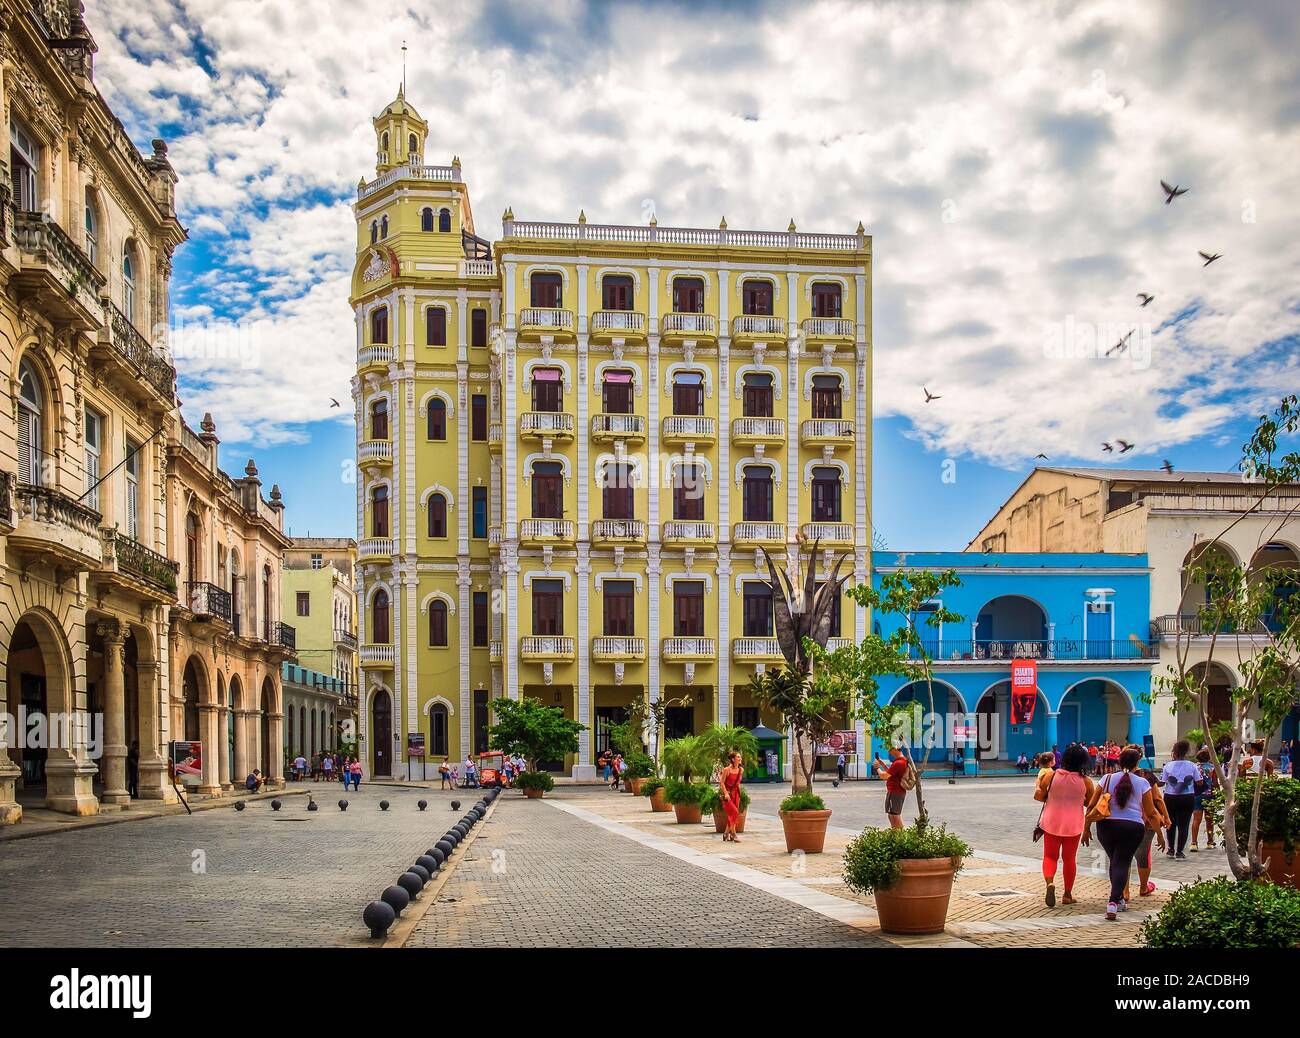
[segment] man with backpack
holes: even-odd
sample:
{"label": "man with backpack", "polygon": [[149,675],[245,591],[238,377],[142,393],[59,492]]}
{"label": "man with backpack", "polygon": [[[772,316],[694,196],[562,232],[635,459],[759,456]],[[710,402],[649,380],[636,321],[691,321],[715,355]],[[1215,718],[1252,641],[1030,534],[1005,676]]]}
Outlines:
{"label": "man with backpack", "polygon": [[891,827],[895,829],[905,828],[902,815],[907,790],[916,786],[916,772],[914,766],[901,747],[896,745],[889,748],[891,760],[887,766],[877,755],[875,759],[878,777],[886,782],[885,811]]}

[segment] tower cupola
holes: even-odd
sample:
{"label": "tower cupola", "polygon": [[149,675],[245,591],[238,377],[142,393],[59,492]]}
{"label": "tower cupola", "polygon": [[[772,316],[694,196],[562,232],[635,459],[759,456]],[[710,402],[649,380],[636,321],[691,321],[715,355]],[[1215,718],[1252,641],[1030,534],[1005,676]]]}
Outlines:
{"label": "tower cupola", "polygon": [[377,173],[382,174],[400,165],[422,165],[429,126],[404,98],[404,85],[399,87],[397,97],[373,120],[377,144]]}

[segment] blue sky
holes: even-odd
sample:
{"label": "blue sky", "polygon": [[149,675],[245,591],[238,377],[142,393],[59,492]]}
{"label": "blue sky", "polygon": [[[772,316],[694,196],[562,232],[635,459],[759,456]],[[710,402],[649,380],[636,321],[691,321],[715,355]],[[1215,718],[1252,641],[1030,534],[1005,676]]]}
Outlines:
{"label": "blue sky", "polygon": [[[90,0],[86,18],[98,43],[96,81],[139,145],[166,136],[190,241],[175,256],[172,338],[188,421],[212,411],[229,471],[255,457],[265,483],[281,485],[294,533],[352,534],[355,521],[349,386],[355,342],[346,300],[355,231],[349,206],[359,177],[374,175],[371,118],[395,93],[407,42],[407,96],[432,125],[427,161],[462,157],[481,236],[495,238],[507,204],[522,218],[640,223],[653,211],[661,225],[767,227],[850,232],[862,219],[874,242],[875,527],[891,547],[960,548],[1043,452],[1056,464],[1113,464],[1100,445],[1120,437],[1137,444],[1126,465],[1231,469],[1254,416],[1300,385],[1300,218],[1291,194],[1300,139],[1300,75],[1290,45],[1300,34],[1295,4],[1095,0],[1075,4],[765,3],[464,3],[416,11],[399,2],[299,4],[278,0]],[[1191,189],[1166,207],[1160,179]],[[1196,255],[1202,249],[1224,255],[1207,269]],[[1126,350],[1105,355],[1129,331]]]}

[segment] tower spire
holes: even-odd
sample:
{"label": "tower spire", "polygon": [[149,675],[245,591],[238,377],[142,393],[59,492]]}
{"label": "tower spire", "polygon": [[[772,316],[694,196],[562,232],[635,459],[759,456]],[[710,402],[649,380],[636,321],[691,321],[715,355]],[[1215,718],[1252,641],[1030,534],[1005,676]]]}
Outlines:
{"label": "tower spire", "polygon": [[404,39],[401,47],[402,55],[402,76],[401,87],[399,96],[404,98],[404,94],[406,82],[406,58],[407,46]]}

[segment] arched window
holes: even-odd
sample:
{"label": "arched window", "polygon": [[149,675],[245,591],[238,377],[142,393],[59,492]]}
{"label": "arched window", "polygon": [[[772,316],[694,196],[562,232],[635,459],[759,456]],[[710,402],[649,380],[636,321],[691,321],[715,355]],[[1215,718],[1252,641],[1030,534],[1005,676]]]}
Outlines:
{"label": "arched window", "polygon": [[386,238],[388,234],[389,224],[388,216],[386,214],[381,217],[380,224],[380,238]]}
{"label": "arched window", "polygon": [[608,463],[603,466],[602,493],[603,518],[609,520],[629,520],[634,518],[634,491],[631,466],[627,464]]}
{"label": "arched window", "polygon": [[534,307],[547,308],[558,308],[562,306],[562,278],[560,274],[552,272],[536,272],[531,275],[530,284],[530,305]]}
{"label": "arched window", "polygon": [[700,372],[678,372],[673,379],[673,416],[699,416],[704,414],[704,379]]}
{"label": "arched window", "polygon": [[44,456],[41,447],[43,440],[42,420],[44,395],[41,381],[30,363],[23,361],[20,366],[20,390],[18,406],[18,478],[20,482],[35,486],[45,483],[43,469]]}
{"label": "arched window", "polygon": [[294,741],[295,731],[295,712],[291,707],[286,711],[287,717],[287,747],[291,753],[296,747]]}
{"label": "arched window", "polygon": [[386,590],[380,589],[375,594],[372,605],[372,634],[373,642],[377,644],[387,644],[390,640],[389,609],[389,598]]}
{"label": "arched window", "polygon": [[817,318],[840,318],[842,314],[842,289],[840,284],[832,282],[825,283],[814,283],[811,290],[812,300],[812,317]]}
{"label": "arched window", "polygon": [[272,624],[273,620],[271,574],[270,566],[264,566],[262,574],[262,605],[263,627],[263,640],[269,643],[272,639]]}
{"label": "arched window", "polygon": [[840,469],[831,467],[814,467],[812,474],[812,522],[840,523],[842,518]]}
{"label": "arched window", "polygon": [[408,134],[408,157],[418,157],[419,147],[417,137],[414,133]]}
{"label": "arched window", "polygon": [[842,419],[842,398],[841,379],[835,375],[814,375],[812,381],[812,410],[814,419]]}
{"label": "arched window", "polygon": [[773,468],[763,465],[748,465],[743,470],[742,499],[743,521],[752,522],[773,522],[774,494]]}
{"label": "arched window", "polygon": [[428,346],[445,346],[447,342],[446,334],[447,320],[447,313],[446,308],[439,306],[431,306],[426,309],[426,341]]}
{"label": "arched window", "polygon": [[389,495],[387,486],[377,486],[372,492],[372,537],[389,537]]}
{"label": "arched window", "polygon": [[704,502],[704,491],[705,483],[702,470],[699,465],[683,462],[674,466],[672,484],[673,520],[700,521],[705,519]]}
{"label": "arched window", "polygon": [[99,223],[92,189],[88,187],[85,192],[85,209],[84,213],[86,254],[92,265],[98,266],[98,251]]}
{"label": "arched window", "polygon": [[563,518],[563,468],[559,462],[534,462],[532,470],[532,518]]}
{"label": "arched window", "polygon": [[631,414],[633,410],[633,375],[631,371],[608,370],[603,373],[601,386],[602,398],[602,412],[606,414]]}
{"label": "arched window", "polygon": [[440,398],[435,397],[430,400],[427,411],[427,438],[431,441],[445,441],[447,437],[447,430],[446,407],[445,402]]}
{"label": "arched window", "polygon": [[449,756],[448,733],[448,709],[443,703],[435,703],[430,710],[430,755],[445,757]]}
{"label": "arched window", "polygon": [[377,221],[372,221],[370,228],[370,240],[372,244],[376,243],[378,239],[379,226]]}
{"label": "arched window", "polygon": [[430,207],[426,207],[421,210],[421,230],[425,232],[431,232],[434,228],[434,216],[433,211]]}
{"label": "arched window", "polygon": [[193,584],[199,580],[199,526],[197,516],[192,512],[188,512],[185,519],[186,541],[186,580]]}
{"label": "arched window", "polygon": [[532,411],[557,413],[563,410],[563,372],[557,368],[535,368],[532,373]]}
{"label": "arched window", "polygon": [[309,737],[310,741],[309,745],[310,751],[308,758],[314,757],[317,749],[317,713],[314,706],[311,711],[310,720]]}
{"label": "arched window", "polygon": [[389,440],[388,401],[384,398],[380,398],[372,403],[370,411],[370,440]]}
{"label": "arched window", "polygon": [[449,233],[451,230],[451,214],[449,209],[445,207],[439,210],[438,219],[438,228],[440,233]]}
{"label": "arched window", "polygon": [[136,323],[136,295],[135,264],[131,245],[129,242],[124,248],[122,268],[123,282],[123,312],[131,323]]}
{"label": "arched window", "polygon": [[757,372],[748,372],[743,377],[743,395],[742,399],[743,415],[747,417],[773,417],[773,376],[767,373]]}
{"label": "arched window", "polygon": [[434,493],[428,500],[427,534],[431,538],[447,538],[447,516],[446,497],[440,493]]}
{"label": "arched window", "polygon": [[429,614],[429,646],[434,647],[448,647],[448,609],[446,603],[436,598],[430,603]]}
{"label": "arched window", "polygon": [[389,135],[387,131],[384,131],[381,137],[381,150],[384,154],[385,160],[389,147]]}
{"label": "arched window", "polygon": [[379,307],[372,312],[370,322],[371,344],[387,344],[389,340],[389,331],[388,312],[386,307]]}

